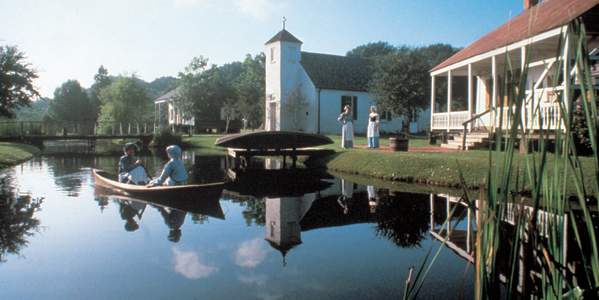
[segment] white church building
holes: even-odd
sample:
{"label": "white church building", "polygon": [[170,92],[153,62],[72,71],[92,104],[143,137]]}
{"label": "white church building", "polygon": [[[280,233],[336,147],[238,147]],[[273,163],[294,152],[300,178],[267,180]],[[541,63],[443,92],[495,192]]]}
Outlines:
{"label": "white church building", "polygon": [[[303,42],[284,29],[265,43],[266,58],[265,67],[266,80],[265,87],[266,97],[264,130],[273,131],[283,130],[325,134],[338,134],[341,126],[337,120],[343,106],[350,105],[353,109],[354,131],[359,134],[366,134],[369,111],[369,107],[375,104],[373,95],[368,92],[367,88],[373,72],[373,60],[300,51]],[[395,132],[402,130],[402,118],[380,111],[381,119],[381,132]],[[419,132],[429,130],[430,114],[427,110],[421,113],[417,121],[410,124],[410,132]]]}

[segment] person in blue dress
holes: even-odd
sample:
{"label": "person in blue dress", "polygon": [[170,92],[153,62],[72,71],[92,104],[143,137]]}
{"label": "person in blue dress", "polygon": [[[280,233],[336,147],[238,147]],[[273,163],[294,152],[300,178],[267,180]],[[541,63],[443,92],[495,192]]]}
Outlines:
{"label": "person in blue dress", "polygon": [[188,176],[185,168],[184,163],[181,158],[182,154],[182,151],[180,147],[176,145],[171,145],[166,148],[167,155],[170,159],[165,165],[159,177],[158,177],[151,181],[148,185],[151,186],[166,185],[170,186],[183,185],[187,183]]}
{"label": "person in blue dress", "polygon": [[341,147],[347,149],[353,147],[353,134],[354,136],[353,127],[353,120],[352,109],[349,105],[345,105],[343,111],[339,116],[337,120],[342,124],[342,136]]}

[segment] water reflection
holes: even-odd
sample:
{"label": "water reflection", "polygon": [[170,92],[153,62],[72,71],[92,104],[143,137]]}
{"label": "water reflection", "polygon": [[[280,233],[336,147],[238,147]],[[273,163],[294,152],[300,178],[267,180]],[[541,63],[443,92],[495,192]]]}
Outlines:
{"label": "water reflection", "polygon": [[105,209],[109,204],[111,200],[119,206],[119,212],[121,217],[125,222],[124,227],[126,231],[136,231],[140,227],[139,223],[148,206],[158,211],[169,231],[167,238],[171,242],[176,243],[180,241],[182,236],[182,227],[189,213],[194,224],[202,224],[210,217],[220,219],[224,219],[224,214],[220,205],[219,197],[210,199],[205,197],[201,198],[187,197],[173,195],[173,198],[166,199],[154,197],[143,198],[135,198],[119,195],[115,195],[113,191],[96,185],[95,190],[95,200],[97,201],[101,211]]}
{"label": "water reflection", "polygon": [[4,176],[0,178],[0,262],[6,262],[6,254],[19,255],[21,250],[28,245],[28,238],[34,235],[40,225],[40,221],[34,216],[39,209],[42,203],[43,198],[35,198],[29,195],[20,195],[15,189],[10,176]]}
{"label": "water reflection", "polygon": [[254,224],[263,225],[265,233],[264,238],[270,246],[281,253],[284,266],[287,262],[287,255],[293,249],[302,244],[302,232],[324,228],[366,223],[375,224],[375,232],[379,237],[390,240],[399,247],[412,247],[419,246],[429,230],[430,209],[427,195],[394,192],[369,186],[358,185],[351,181],[341,178],[334,178],[329,175],[315,170],[297,169],[267,169],[277,165],[270,160],[265,160],[263,169],[253,169],[228,171],[233,181],[226,186],[225,195],[244,206],[243,215],[248,225]]}

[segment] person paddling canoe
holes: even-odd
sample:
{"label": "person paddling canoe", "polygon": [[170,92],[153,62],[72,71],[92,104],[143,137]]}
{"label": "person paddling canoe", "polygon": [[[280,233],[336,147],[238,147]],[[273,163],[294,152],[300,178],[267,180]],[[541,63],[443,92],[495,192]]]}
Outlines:
{"label": "person paddling canoe", "polygon": [[182,152],[180,147],[176,145],[171,145],[166,148],[167,155],[170,159],[165,165],[162,172],[160,176],[151,181],[148,185],[149,187],[163,185],[173,186],[180,185],[185,185],[188,178],[186,170],[183,162],[181,158]]}
{"label": "person paddling canoe", "polygon": [[135,153],[137,149],[137,145],[133,143],[128,143],[123,147],[124,155],[120,158],[118,166],[118,176],[119,182],[135,184],[144,184],[148,182],[148,177],[146,173],[145,168],[140,160],[135,157]]}

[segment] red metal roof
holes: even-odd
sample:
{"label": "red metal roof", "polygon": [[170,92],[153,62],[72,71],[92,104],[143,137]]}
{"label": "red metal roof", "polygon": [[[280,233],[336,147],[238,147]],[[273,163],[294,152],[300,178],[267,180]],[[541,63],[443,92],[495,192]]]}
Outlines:
{"label": "red metal roof", "polygon": [[471,44],[447,59],[432,69],[431,71],[435,71],[477,55],[520,41],[533,36],[550,30],[566,24],[599,4],[599,0],[545,0],[542,3],[524,11],[501,26]]}

